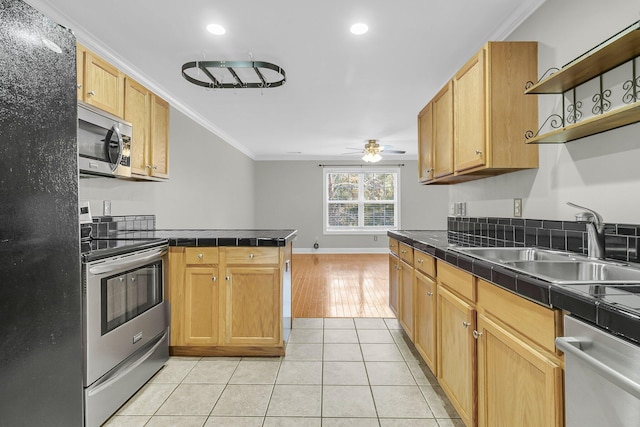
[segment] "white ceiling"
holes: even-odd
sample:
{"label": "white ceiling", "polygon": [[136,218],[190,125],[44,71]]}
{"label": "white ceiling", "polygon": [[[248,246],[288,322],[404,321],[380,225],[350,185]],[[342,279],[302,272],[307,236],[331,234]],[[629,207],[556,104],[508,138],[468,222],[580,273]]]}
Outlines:
{"label": "white ceiling", "polygon": [[[350,147],[363,147],[367,139],[376,139],[408,154],[382,156],[386,159],[417,159],[417,112],[486,40],[502,40],[545,0],[272,0],[267,2],[249,0],[26,0],[58,22],[74,30],[78,40],[169,101],[175,106],[255,160],[296,159],[350,159],[360,162],[359,156],[340,156]],[[286,71],[287,81],[282,87],[263,89],[206,89],[187,82],[181,75],[181,65],[196,60],[248,61],[252,60],[275,63]],[[360,36],[351,35],[349,28],[354,22],[367,22],[370,32]],[[204,27],[213,22],[223,25],[227,31],[224,36],[213,36]],[[232,79],[219,70],[213,73],[228,82]]]}

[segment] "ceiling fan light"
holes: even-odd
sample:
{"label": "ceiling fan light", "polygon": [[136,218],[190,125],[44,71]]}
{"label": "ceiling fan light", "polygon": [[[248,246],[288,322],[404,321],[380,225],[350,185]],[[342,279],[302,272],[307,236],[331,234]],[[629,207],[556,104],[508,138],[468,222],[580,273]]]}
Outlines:
{"label": "ceiling fan light", "polygon": [[379,162],[382,158],[379,153],[375,153],[372,157],[370,161],[373,163]]}

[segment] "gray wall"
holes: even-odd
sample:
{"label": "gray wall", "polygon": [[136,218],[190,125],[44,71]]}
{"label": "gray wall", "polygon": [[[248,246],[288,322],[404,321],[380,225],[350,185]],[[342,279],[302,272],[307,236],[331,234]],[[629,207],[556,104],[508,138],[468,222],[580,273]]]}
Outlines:
{"label": "gray wall", "polygon": [[[298,237],[294,244],[295,252],[385,252],[388,247],[388,241],[385,233],[377,234],[374,242],[374,235],[323,235],[323,169],[318,165],[322,163],[337,165],[347,162],[329,161],[257,161],[256,166],[256,227],[261,228],[294,228],[298,230]],[[424,186],[417,182],[417,161],[401,161],[406,165],[400,169],[401,185],[401,228],[406,229],[445,229],[446,224],[448,189],[442,186]],[[321,246],[319,250],[311,249],[316,238]]]}
{"label": "gray wall", "polygon": [[170,119],[170,179],[165,182],[136,182],[106,178],[80,179],[80,200],[90,200],[93,215],[102,215],[102,200],[108,199],[112,201],[112,215],[139,214],[156,214],[157,228],[254,228],[254,161],[172,107]]}
{"label": "gray wall", "polygon": [[[531,218],[572,220],[576,210],[565,205],[567,200],[590,207],[601,213],[607,222],[640,223],[640,200],[636,197],[640,183],[638,168],[640,160],[640,145],[638,141],[639,123],[571,142],[564,145],[540,145],[540,166],[538,170],[523,171],[456,185],[450,187],[450,201],[467,201],[467,214],[473,216],[511,216],[513,211],[513,198],[523,198],[523,216]],[[551,67],[561,67],[637,20],[639,3],[628,0],[564,0],[546,2],[510,36],[509,40],[539,40],[539,76]],[[539,99],[540,123],[559,108],[561,101],[559,95],[540,95]],[[589,115],[590,105],[584,112]]]}

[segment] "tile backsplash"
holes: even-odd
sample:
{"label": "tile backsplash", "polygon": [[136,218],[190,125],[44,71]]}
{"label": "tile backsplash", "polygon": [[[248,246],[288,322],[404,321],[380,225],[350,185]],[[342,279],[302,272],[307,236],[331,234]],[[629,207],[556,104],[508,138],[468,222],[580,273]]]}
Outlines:
{"label": "tile backsplash", "polygon": [[130,215],[126,216],[94,216],[91,226],[92,230],[92,236],[95,238],[107,238],[112,237],[120,232],[127,231],[144,231],[155,230],[156,220],[155,215]]}
{"label": "tile backsplash", "polygon": [[[587,254],[587,233],[585,224],[572,221],[544,220],[515,218],[481,217],[457,217],[448,217],[447,228],[449,242],[457,245],[468,246],[520,247],[525,246],[535,246]],[[640,262],[639,250],[640,246],[640,225],[620,224],[605,224],[605,247],[606,257],[622,261],[635,262]]]}

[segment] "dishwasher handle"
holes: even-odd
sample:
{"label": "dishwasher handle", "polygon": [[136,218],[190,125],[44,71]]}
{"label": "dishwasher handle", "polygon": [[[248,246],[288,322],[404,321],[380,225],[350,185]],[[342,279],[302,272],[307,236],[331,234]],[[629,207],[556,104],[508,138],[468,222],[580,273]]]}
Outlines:
{"label": "dishwasher handle", "polygon": [[581,344],[585,344],[589,341],[581,340],[575,337],[558,337],[555,341],[556,347],[565,353],[572,355],[584,362],[597,373],[610,382],[636,397],[638,399],[640,399],[640,384],[634,381],[597,359],[589,355],[581,349]]}

